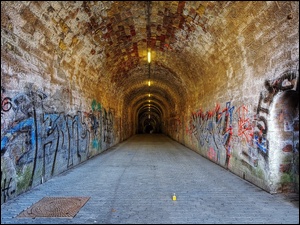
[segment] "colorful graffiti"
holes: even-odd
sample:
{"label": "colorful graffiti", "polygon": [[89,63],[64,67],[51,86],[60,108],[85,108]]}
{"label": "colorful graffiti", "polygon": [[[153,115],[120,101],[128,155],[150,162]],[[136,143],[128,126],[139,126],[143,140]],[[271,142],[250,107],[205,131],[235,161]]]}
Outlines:
{"label": "colorful graffiti", "polygon": [[[208,111],[205,114],[200,108],[197,112],[193,112],[190,121],[189,119],[187,130],[186,128],[187,133],[195,137],[198,142],[199,146],[202,147],[206,145],[211,146],[207,149],[216,149],[214,154],[216,154],[216,162],[219,163],[224,164],[225,167],[228,167],[230,159],[231,153],[231,140],[233,132],[232,125],[233,117],[232,119],[234,107],[233,105],[232,107],[230,102],[227,102],[224,109],[220,110],[220,105],[217,103],[215,109]],[[224,156],[225,161],[221,163],[221,154],[225,153]]]}
{"label": "colorful graffiti", "polygon": [[[108,111],[93,99],[90,113],[82,113],[79,111],[74,115],[70,115],[63,112],[59,113],[53,112],[46,112],[45,106],[47,95],[39,91],[32,89],[16,95],[14,97],[4,96],[4,89],[2,86],[1,100],[2,104],[1,111],[1,116],[6,123],[1,125],[1,156],[1,203],[27,190],[76,165],[84,161],[106,149],[114,144],[114,116],[112,108]],[[3,113],[11,113],[6,115]]]}
{"label": "colorful graffiti", "polygon": [[247,106],[243,105],[239,107],[238,107],[236,111],[237,116],[238,120],[238,130],[237,135],[239,138],[239,142],[242,146],[246,146],[246,148],[241,148],[241,160],[243,165],[249,168],[253,167],[257,167],[258,159],[258,151],[255,149],[254,144],[254,130],[255,124],[254,120],[251,116],[251,113]]}
{"label": "colorful graffiti", "polygon": [[256,112],[254,120],[256,124],[254,128],[253,139],[255,146],[260,152],[266,161],[268,160],[269,148],[269,141],[267,138],[268,128],[268,124],[267,120],[269,113],[270,106],[273,101],[275,95],[280,92],[290,90],[294,88],[296,80],[296,73],[291,71],[287,71],[277,78],[273,80],[266,80],[264,84],[265,90],[260,93]]}
{"label": "colorful graffiti", "polygon": [[[228,168],[232,154],[232,151],[236,151],[236,156],[241,162],[241,164],[251,170],[257,170],[253,173],[260,173],[261,178],[264,176],[261,171],[268,172],[269,148],[268,132],[269,128],[268,123],[270,107],[277,93],[290,90],[295,89],[297,76],[295,72],[290,71],[286,71],[277,79],[265,81],[264,85],[266,89],[260,92],[257,106],[253,113],[247,105],[242,105],[236,108],[228,101],[222,110],[219,104],[216,104],[215,108],[205,112],[201,109],[193,112],[189,118],[186,131],[193,143],[197,142],[196,149],[211,160]],[[240,147],[236,150],[232,149],[235,145]]]}

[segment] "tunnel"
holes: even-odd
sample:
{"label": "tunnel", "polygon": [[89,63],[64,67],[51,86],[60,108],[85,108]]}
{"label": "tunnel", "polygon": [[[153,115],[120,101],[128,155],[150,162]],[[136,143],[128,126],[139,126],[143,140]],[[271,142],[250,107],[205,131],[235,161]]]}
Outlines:
{"label": "tunnel", "polygon": [[1,1],[1,197],[1,204],[102,153],[134,136],[143,135],[165,135],[231,172],[270,193],[293,192],[299,193],[299,1]]}

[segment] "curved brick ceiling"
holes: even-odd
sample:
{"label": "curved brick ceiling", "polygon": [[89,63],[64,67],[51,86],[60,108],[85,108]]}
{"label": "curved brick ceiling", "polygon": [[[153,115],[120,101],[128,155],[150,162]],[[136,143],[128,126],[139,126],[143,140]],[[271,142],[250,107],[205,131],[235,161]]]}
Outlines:
{"label": "curved brick ceiling", "polygon": [[[26,40],[32,40],[32,44],[38,47],[38,43],[46,47],[50,55],[54,50],[60,56],[59,60],[60,66],[69,72],[69,79],[76,79],[79,83],[87,85],[95,82],[102,86],[113,89],[116,94],[125,100],[124,106],[134,106],[142,95],[144,104],[148,104],[147,95],[150,91],[153,98],[159,99],[158,104],[163,108],[173,108],[177,105],[183,107],[189,89],[195,84],[195,80],[188,76],[188,71],[185,57],[183,53],[184,43],[195,30],[197,26],[202,25],[201,18],[207,7],[213,7],[217,3],[199,2],[177,2],[117,1],[113,2],[107,1],[86,1],[82,2],[68,1],[49,1],[47,2],[31,2],[27,4],[22,2],[11,4],[7,2],[2,4],[2,9],[7,16],[4,20],[18,20],[20,26],[14,29],[20,29],[21,36],[27,35]],[[150,69],[151,89],[147,87],[148,76],[147,49],[151,48],[152,60]]]}
{"label": "curved brick ceiling", "polygon": [[[197,92],[199,96],[205,94],[209,95],[212,89],[209,85],[213,80],[217,81],[222,78],[216,76],[228,66],[230,60],[228,56],[234,57],[233,64],[237,61],[243,62],[244,49],[252,43],[256,23],[261,23],[259,13],[269,5],[259,1],[238,2],[216,1],[68,1],[38,1],[36,2],[1,2],[1,25],[22,37],[26,49],[27,44],[49,54],[40,57],[56,57],[53,63],[58,63],[63,72],[55,71],[59,76],[75,80],[80,87],[89,87],[92,91],[99,87],[99,94],[111,92],[111,96],[118,96],[117,100],[110,98],[118,104],[123,101],[123,106],[133,108],[136,115],[139,109],[149,104],[147,95],[151,92],[152,100],[163,113],[184,109],[190,93]],[[150,90],[147,84],[148,76],[147,49],[151,47],[152,57],[150,78],[152,83]],[[265,14],[262,16],[266,26],[273,21],[267,19],[269,15]],[[216,74],[211,74],[212,67],[217,63]],[[11,20],[15,20],[13,24],[20,24],[12,28],[9,24]],[[243,35],[237,43],[235,38],[242,33],[247,35]],[[286,7],[286,15],[290,12],[290,7]],[[45,71],[45,74],[53,74],[53,71]],[[247,32],[243,31],[247,26]]]}

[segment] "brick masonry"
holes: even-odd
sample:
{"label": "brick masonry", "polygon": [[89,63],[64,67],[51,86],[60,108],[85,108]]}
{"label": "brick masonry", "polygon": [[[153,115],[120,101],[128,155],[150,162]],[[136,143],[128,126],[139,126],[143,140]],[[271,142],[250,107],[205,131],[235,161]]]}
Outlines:
{"label": "brick masonry", "polygon": [[[299,105],[295,103],[299,101],[299,3],[295,1],[228,2],[224,1],[148,2],[143,1],[125,2],[101,1],[97,2],[83,1],[15,2],[3,1],[1,5],[1,171],[2,203],[125,140],[135,134],[151,131],[162,132],[207,158],[270,192],[299,192]],[[152,63],[147,65],[147,49],[152,51]],[[151,87],[147,86],[150,71]]]}

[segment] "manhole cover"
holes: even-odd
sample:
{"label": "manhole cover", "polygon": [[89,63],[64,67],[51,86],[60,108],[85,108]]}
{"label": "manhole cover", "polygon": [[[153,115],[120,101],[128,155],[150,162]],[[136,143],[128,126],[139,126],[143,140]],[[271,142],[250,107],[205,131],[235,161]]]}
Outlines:
{"label": "manhole cover", "polygon": [[41,199],[41,200],[34,204],[29,208],[21,212],[18,216],[19,217],[29,217],[33,218],[38,217],[64,217],[73,218],[89,199],[91,197],[45,197]]}

